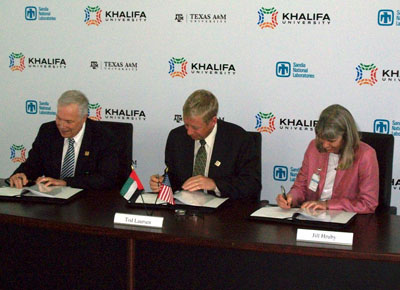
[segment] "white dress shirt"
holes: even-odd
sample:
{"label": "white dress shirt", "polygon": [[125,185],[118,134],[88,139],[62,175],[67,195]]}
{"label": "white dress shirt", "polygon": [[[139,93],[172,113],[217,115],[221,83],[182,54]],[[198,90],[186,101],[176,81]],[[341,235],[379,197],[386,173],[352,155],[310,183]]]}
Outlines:
{"label": "white dress shirt", "polygon": [[326,178],[324,186],[320,199],[323,200],[327,200],[331,199],[332,194],[333,190],[333,187],[336,175],[338,163],[339,163],[339,154],[331,153],[329,155],[328,167],[327,170]]}
{"label": "white dress shirt", "polygon": [[[74,152],[75,156],[74,167],[74,172],[75,174],[76,165],[82,141],[84,134],[86,123],[87,122],[85,122],[82,127],[78,134],[73,137],[72,139],[74,139]],[[68,143],[69,145],[68,139],[70,138],[64,138],[64,142],[62,156],[61,168],[62,168],[65,156],[67,152],[68,148]]]}
{"label": "white dress shirt", "polygon": [[[207,158],[205,171],[204,176],[208,177],[209,170],[210,166],[211,156],[212,156],[213,148],[217,131],[217,122],[209,135],[204,139],[206,141],[205,148],[207,154]],[[193,167],[195,163],[195,161],[196,155],[201,145],[199,140],[195,140]],[[216,187],[215,192],[217,196],[220,196],[220,191]]]}

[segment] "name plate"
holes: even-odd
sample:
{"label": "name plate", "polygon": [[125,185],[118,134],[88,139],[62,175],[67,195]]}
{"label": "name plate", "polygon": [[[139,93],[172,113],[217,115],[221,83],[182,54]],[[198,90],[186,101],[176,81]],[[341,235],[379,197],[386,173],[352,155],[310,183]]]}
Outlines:
{"label": "name plate", "polygon": [[148,216],[136,215],[119,213],[115,213],[114,219],[114,223],[117,224],[129,225],[138,226],[149,227],[158,228],[162,228],[163,222],[164,217],[156,217]]}
{"label": "name plate", "polygon": [[318,230],[298,229],[297,234],[296,241],[302,241],[318,243],[325,243],[341,245],[348,245],[352,246],[353,242],[353,233],[346,232],[324,231]]}

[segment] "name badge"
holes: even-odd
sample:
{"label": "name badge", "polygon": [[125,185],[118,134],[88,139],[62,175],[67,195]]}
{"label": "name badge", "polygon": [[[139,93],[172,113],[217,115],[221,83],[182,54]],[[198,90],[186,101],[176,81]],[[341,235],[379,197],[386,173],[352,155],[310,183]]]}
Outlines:
{"label": "name badge", "polygon": [[313,191],[316,192],[317,190],[320,179],[320,175],[315,173],[314,173],[311,178],[311,180],[308,188]]}

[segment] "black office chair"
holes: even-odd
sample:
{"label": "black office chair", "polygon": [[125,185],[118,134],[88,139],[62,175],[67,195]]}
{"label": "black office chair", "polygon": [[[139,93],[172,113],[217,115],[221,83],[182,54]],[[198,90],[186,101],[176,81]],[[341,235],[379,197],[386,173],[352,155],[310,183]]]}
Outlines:
{"label": "black office chair", "polygon": [[392,177],[393,152],[394,150],[394,139],[393,135],[387,134],[383,134],[367,132],[360,132],[361,136],[361,141],[365,142],[375,149],[377,156],[379,167],[379,204],[375,212],[388,212],[392,214],[396,214],[397,208],[393,206],[390,206],[391,199]]}
{"label": "black office chair", "polygon": [[99,121],[113,137],[115,144],[116,148],[115,149],[118,155],[120,163],[118,175],[118,183],[121,187],[127,179],[130,174],[131,170],[132,160],[132,147],[133,129],[133,125],[130,123],[115,122],[105,121]]}
{"label": "black office chair", "polygon": [[[256,149],[257,155],[259,158],[257,169],[257,175],[259,176],[260,182],[262,179],[261,180],[262,176],[262,137],[260,132],[252,132],[248,131],[249,135],[253,137],[256,145]],[[260,200],[261,191],[260,193],[259,191],[257,195],[255,198],[258,200]]]}

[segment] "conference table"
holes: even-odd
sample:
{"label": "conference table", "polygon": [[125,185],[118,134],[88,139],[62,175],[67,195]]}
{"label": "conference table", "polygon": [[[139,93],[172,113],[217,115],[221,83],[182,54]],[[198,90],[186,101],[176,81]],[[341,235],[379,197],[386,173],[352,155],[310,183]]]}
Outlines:
{"label": "conference table", "polygon": [[125,199],[116,191],[85,191],[76,199],[63,205],[38,202],[28,202],[0,201],[0,289],[400,289],[400,217],[386,213],[363,215],[357,215],[352,223],[339,231],[354,233],[353,246],[345,246],[296,242],[296,232],[301,226],[276,222],[251,220],[248,216],[265,203],[257,201],[228,201],[213,212],[187,212],[183,216],[170,209],[157,209],[150,211],[153,216],[164,217],[163,228],[151,228],[114,224],[114,213],[142,215],[149,214],[149,210],[128,207]]}

